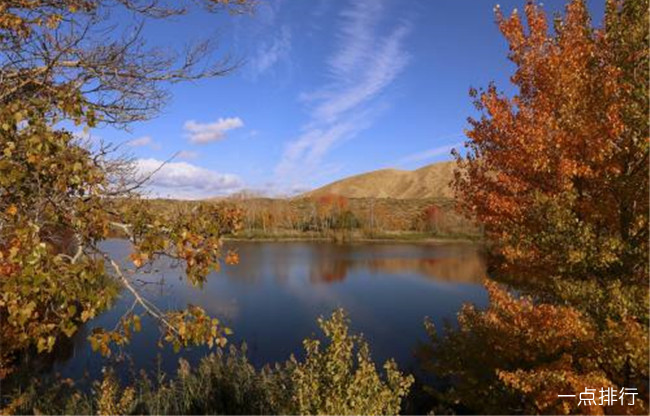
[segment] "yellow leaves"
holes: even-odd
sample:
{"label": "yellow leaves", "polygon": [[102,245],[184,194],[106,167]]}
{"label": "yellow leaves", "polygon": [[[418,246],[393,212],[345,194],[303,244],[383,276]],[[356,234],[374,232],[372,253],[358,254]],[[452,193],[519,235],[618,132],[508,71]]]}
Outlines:
{"label": "yellow leaves", "polygon": [[82,322],[86,322],[90,319],[94,317],[94,315],[93,311],[87,310],[83,310],[80,317],[82,321]]}
{"label": "yellow leaves", "polygon": [[327,347],[321,351],[319,341],[314,339],[307,339],[303,341],[306,353],[304,362],[298,362],[294,359],[289,361],[287,367],[293,388],[292,407],[289,413],[302,414],[398,414],[402,398],[406,396],[413,381],[413,377],[403,375],[392,360],[384,363],[385,377],[380,376],[370,358],[370,351],[366,342],[359,336],[349,334],[348,321],[343,310],[339,309],[329,319],[319,318],[319,326],[328,339]]}
{"label": "yellow leaves", "polygon": [[17,206],[14,203],[7,208],[6,213],[11,216],[15,216],[17,214],[18,210]]}
{"label": "yellow leaves", "polygon": [[45,24],[49,29],[56,29],[59,25],[63,17],[59,14],[53,14],[49,16],[48,17]]}
{"label": "yellow leaves", "polygon": [[91,345],[91,349],[94,351],[99,351],[102,355],[107,357],[111,355],[111,351],[110,347],[112,342],[118,345],[123,345],[127,343],[129,339],[129,335],[125,332],[111,331],[106,331],[102,328],[94,328],[92,333],[88,338]]}
{"label": "yellow leaves", "polygon": [[77,326],[73,324],[70,324],[63,327],[62,332],[69,338],[71,338],[73,336],[77,329]]}
{"label": "yellow leaves", "polygon": [[[139,205],[137,199],[127,201],[116,198],[106,198],[107,173],[92,161],[93,154],[80,146],[69,132],[53,128],[41,115],[49,110],[48,103],[35,101],[10,102],[0,108],[0,186],[10,197],[0,208],[7,227],[0,227],[0,312],[3,316],[3,343],[9,356],[32,345],[40,352],[51,350],[58,338],[74,335],[80,323],[88,322],[109,304],[120,288],[105,274],[104,259],[90,254],[100,241],[109,234],[109,224],[125,224],[125,234],[131,234],[138,243],[130,259],[135,267],[141,268],[151,261],[154,254],[164,253],[177,257],[186,256],[190,265],[188,277],[195,283],[204,281],[212,266],[223,260],[221,236],[237,220],[228,209],[210,204],[193,211],[188,209],[188,215],[153,210],[148,202]],[[226,345],[225,329],[199,308],[192,308],[171,318],[172,324],[180,326],[180,336],[175,335],[178,348],[187,345]],[[89,336],[92,349],[110,356],[112,346],[127,344],[133,332],[140,332],[144,323],[138,315],[126,318],[114,332],[98,331]],[[86,246],[77,256],[76,241],[80,241]],[[234,264],[238,261],[236,254],[231,254],[227,261]],[[76,111],[74,103],[68,103],[72,112]]]}
{"label": "yellow leaves", "polygon": [[113,372],[109,369],[105,369],[104,373],[104,377],[97,391],[97,411],[99,415],[106,416],[124,414],[129,414],[132,407],[135,401],[135,390],[129,386],[122,390]]}
{"label": "yellow leaves", "polygon": [[[5,149],[4,147],[3,154],[8,158],[12,156],[13,152],[16,148],[16,146],[14,142],[10,141],[5,144]],[[2,125],[3,129],[5,128],[4,124],[3,126]]]}
{"label": "yellow leaves", "polygon": [[[20,70],[3,81],[4,98],[0,111],[0,188],[6,196],[0,205],[0,314],[3,318],[1,365],[0,373],[5,374],[5,356],[19,356],[21,350],[37,346],[39,351],[50,350],[57,339],[73,334],[79,322],[87,322],[107,306],[119,290],[97,257],[98,242],[109,235],[107,224],[120,221],[129,225],[140,240],[149,245],[132,258],[134,266],[140,268],[150,262],[150,256],[163,251],[173,256],[180,231],[184,230],[188,240],[179,244],[189,252],[194,280],[198,281],[208,274],[211,266],[222,259],[219,244],[222,232],[236,221],[226,211],[210,205],[187,217],[180,214],[168,222],[168,213],[153,212],[148,205],[131,218],[120,208],[124,200],[114,195],[109,180],[116,162],[123,162],[82,146],[77,138],[59,123],[64,119],[83,126],[85,133],[100,120],[127,122],[140,111],[131,112],[87,97],[81,84],[69,80],[62,72],[74,71],[83,82],[102,84],[104,70],[118,74],[121,59],[99,71],[74,62],[74,57],[46,62],[22,46],[34,43],[56,52],[56,31],[80,18],[92,25],[101,21],[103,3],[92,0],[18,0],[9,3],[0,1],[0,36],[6,49],[28,53]],[[138,316],[120,333],[98,333],[91,336],[92,347],[106,355],[110,353],[109,343],[127,343],[127,327],[139,332],[143,324]],[[185,337],[193,341],[205,341],[210,331],[205,318],[194,317]],[[94,43],[71,41],[80,56]],[[131,56],[128,41],[123,57]],[[223,336],[220,327],[212,340]],[[146,113],[158,106],[147,104]],[[77,251],[77,242],[83,243],[82,251]],[[161,67],[160,78],[164,78],[165,69]],[[111,160],[108,165],[100,160]]]}
{"label": "yellow leaves", "polygon": [[210,318],[202,308],[190,304],[186,310],[168,312],[165,317],[170,326],[167,329],[164,340],[172,344],[175,352],[183,346],[192,345],[207,345],[211,348],[215,345],[222,347],[226,345],[227,340],[224,336],[233,333],[230,329],[221,326],[219,322],[216,318]]}
{"label": "yellow leaves", "polygon": [[139,316],[137,315],[136,314],[133,318],[133,327],[135,332],[140,332],[142,327],[141,326],[141,321]]}
{"label": "yellow leaves", "polygon": [[181,322],[177,328],[178,335],[179,335],[181,339],[185,337],[187,333],[187,328],[184,322]]}
{"label": "yellow leaves", "polygon": [[55,340],[54,336],[48,336],[46,337],[42,337],[38,339],[37,344],[37,350],[39,353],[44,352],[50,352],[55,344]]}

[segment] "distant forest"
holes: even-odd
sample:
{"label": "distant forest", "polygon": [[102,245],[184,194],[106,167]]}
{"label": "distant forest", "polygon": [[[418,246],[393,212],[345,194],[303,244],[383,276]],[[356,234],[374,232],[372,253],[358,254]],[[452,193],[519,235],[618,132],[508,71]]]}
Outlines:
{"label": "distant forest", "polygon": [[[235,236],[241,238],[326,238],[336,240],[361,239],[406,239],[451,238],[476,239],[481,237],[481,228],[455,210],[455,200],[444,198],[410,199],[376,198],[348,198],[332,194],[317,197],[289,199],[253,198],[238,196],[213,202],[236,207],[243,212],[242,227]],[[148,201],[154,210],[168,210],[172,207],[185,208],[197,203],[190,201],[156,199]]]}

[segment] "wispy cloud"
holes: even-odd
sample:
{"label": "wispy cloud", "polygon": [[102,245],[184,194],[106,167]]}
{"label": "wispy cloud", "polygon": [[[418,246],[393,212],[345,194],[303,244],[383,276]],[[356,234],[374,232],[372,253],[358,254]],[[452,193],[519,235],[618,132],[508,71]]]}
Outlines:
{"label": "wispy cloud", "polygon": [[184,160],[192,160],[198,158],[199,155],[198,152],[186,150],[185,150],[178,152],[177,156],[175,156],[179,159]]}
{"label": "wispy cloud", "polygon": [[147,146],[157,150],[161,148],[160,144],[154,141],[152,137],[150,136],[142,136],[127,142],[127,145],[131,147],[143,147]]}
{"label": "wispy cloud", "polygon": [[341,14],[336,37],[338,49],[326,60],[327,82],[319,88],[301,97],[310,115],[309,121],[303,125],[301,136],[287,144],[283,155],[275,170],[276,175],[285,181],[308,180],[317,172],[323,159],[330,150],[341,142],[352,138],[371,125],[378,112],[377,99],[395,80],[408,64],[409,56],[402,45],[409,31],[410,24],[404,20],[394,23],[386,31],[384,6],[381,0],[355,0]]}
{"label": "wispy cloud", "polygon": [[443,155],[449,156],[453,148],[457,148],[463,144],[459,142],[453,144],[440,146],[428,149],[405,156],[399,159],[395,164],[399,166],[406,165],[414,163],[418,163],[430,160]]}
{"label": "wispy cloud", "polygon": [[127,144],[132,147],[140,147],[149,145],[153,143],[153,139],[149,136],[144,136],[137,138],[130,141]]}
{"label": "wispy cloud", "polygon": [[244,183],[237,175],[218,172],[200,167],[186,162],[171,162],[166,164],[162,161],[150,158],[136,160],[136,170],[140,177],[145,177],[152,175],[147,185],[148,190],[155,196],[185,199],[197,199],[226,194],[240,189]]}
{"label": "wispy cloud", "polygon": [[269,42],[263,42],[251,62],[251,69],[254,77],[258,76],[270,69],[283,60],[288,59],[292,45],[292,36],[289,27],[285,25],[280,30],[278,34]]}
{"label": "wispy cloud", "polygon": [[352,115],[347,119],[331,123],[327,123],[320,125],[312,125],[305,127],[303,132],[298,139],[287,144],[281,161],[276,167],[276,174],[280,179],[289,181],[288,185],[295,187],[304,187],[305,183],[296,183],[303,179],[316,179],[323,175],[322,166],[322,160],[329,150],[337,143],[350,139],[369,126],[370,122],[366,111],[356,115]]}
{"label": "wispy cloud", "polygon": [[229,118],[219,118],[216,122],[210,123],[202,123],[192,120],[185,122],[184,129],[187,133],[186,136],[190,142],[198,144],[203,144],[223,139],[225,136],[227,131],[243,127],[244,125],[243,121],[238,117],[233,117]]}

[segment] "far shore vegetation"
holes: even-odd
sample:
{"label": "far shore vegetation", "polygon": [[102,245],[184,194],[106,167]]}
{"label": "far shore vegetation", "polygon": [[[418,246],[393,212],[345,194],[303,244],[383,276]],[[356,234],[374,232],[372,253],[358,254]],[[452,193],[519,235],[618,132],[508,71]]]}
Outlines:
{"label": "far shore vegetation", "polygon": [[[270,198],[235,196],[207,202],[235,207],[242,211],[242,225],[235,235],[225,235],[224,239],[278,241],[305,240],[342,242],[363,241],[401,241],[412,242],[463,241],[482,242],[482,228],[458,212],[453,199],[443,198],[409,199],[385,198],[349,198],[332,194],[316,197]],[[168,199],[153,199],[147,201],[153,210],[162,212],[188,208],[197,205],[199,201],[183,201]]]}

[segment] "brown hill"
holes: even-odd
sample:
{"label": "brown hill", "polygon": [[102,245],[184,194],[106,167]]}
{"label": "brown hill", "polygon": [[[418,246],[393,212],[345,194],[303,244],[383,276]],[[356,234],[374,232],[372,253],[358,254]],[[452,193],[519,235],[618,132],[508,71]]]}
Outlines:
{"label": "brown hill", "polygon": [[453,177],[455,162],[450,161],[431,164],[413,171],[392,169],[383,169],[345,178],[301,195],[303,197],[318,197],[331,194],[339,195],[349,198],[384,198],[407,199],[434,198],[453,198],[453,193],[449,184]]}

